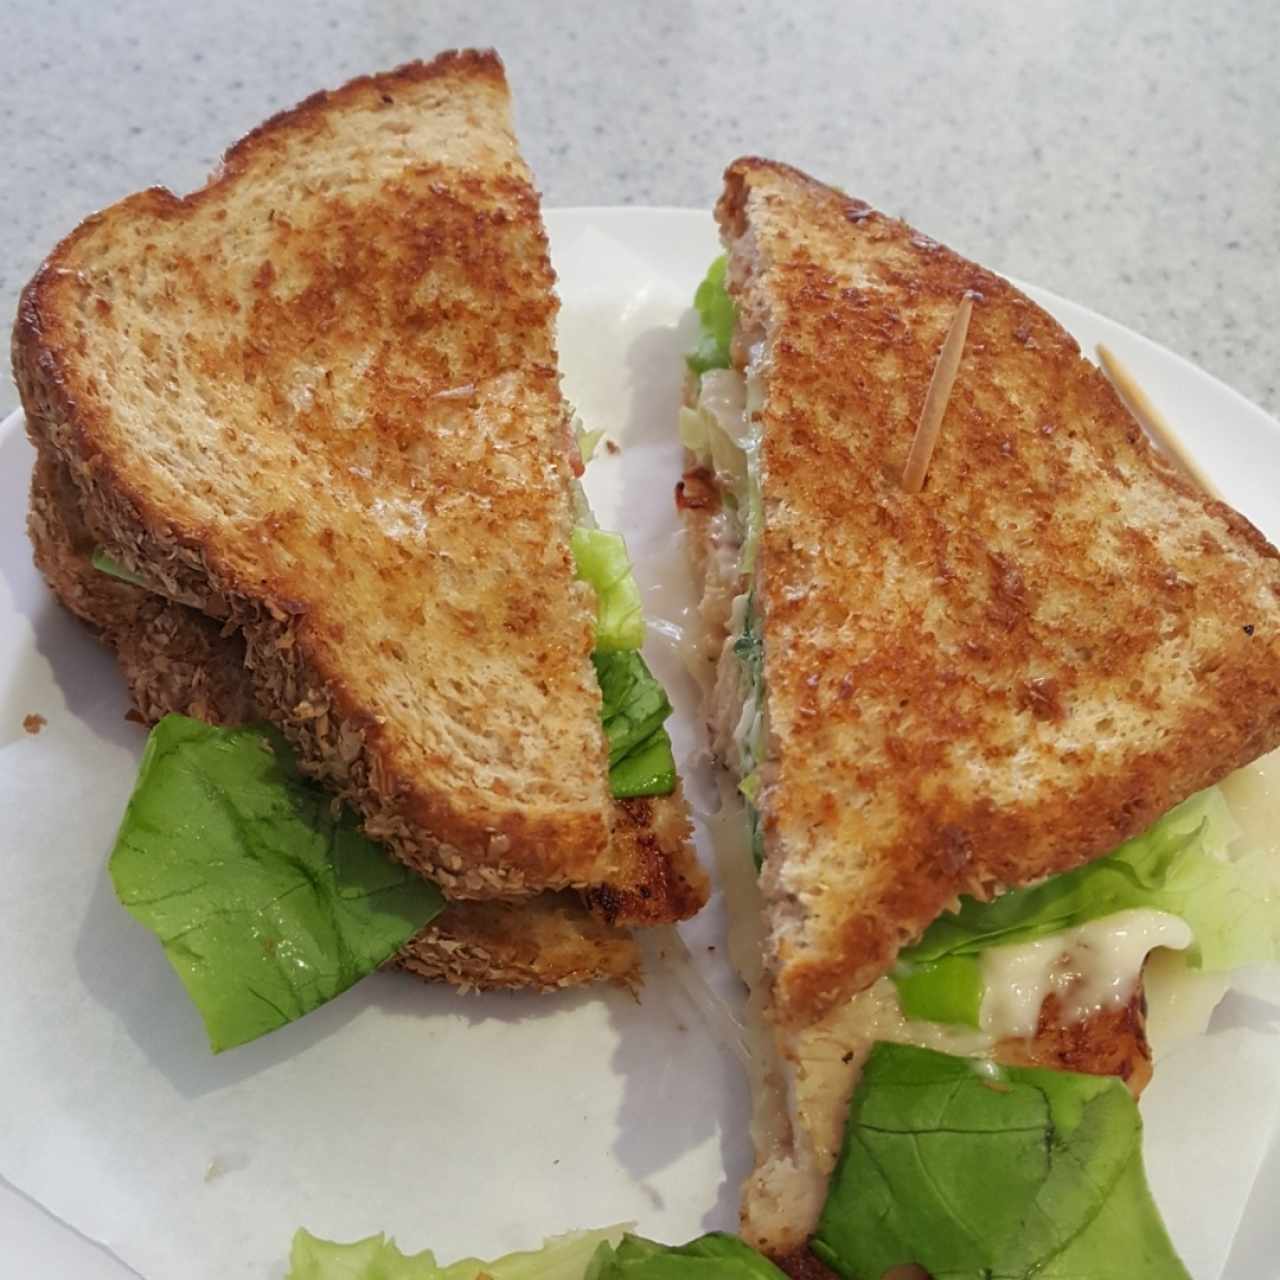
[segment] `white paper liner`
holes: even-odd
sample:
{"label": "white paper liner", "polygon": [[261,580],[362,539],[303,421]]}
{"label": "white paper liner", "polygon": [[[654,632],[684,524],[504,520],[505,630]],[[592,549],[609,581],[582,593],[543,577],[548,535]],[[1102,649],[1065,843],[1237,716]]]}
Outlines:
{"label": "white paper liner", "polygon": [[[396,975],[376,976],[296,1025],[216,1058],[159,947],[113,900],[104,865],[142,745],[112,661],[50,599],[32,568],[22,528],[30,450],[13,420],[0,438],[0,806],[5,816],[6,889],[0,900],[0,1098],[0,1176],[151,1279],[279,1275],[295,1227],[342,1239],[387,1229],[407,1248],[493,1256],[567,1229],[635,1218],[643,1232],[672,1241],[735,1224],[737,1185],[749,1165],[746,1085],[732,1049],[718,1040],[679,979],[660,967],[638,1003],[622,992],[467,998]],[[562,349],[566,388],[589,426],[606,428],[623,452],[602,450],[587,479],[601,524],[626,531],[651,614],[668,624],[652,631],[647,653],[678,707],[672,733],[696,808],[713,810],[715,789],[700,746],[696,691],[675,641],[691,604],[671,496],[680,465],[673,427],[690,293],[716,246],[709,219],[606,211],[550,218],[564,303]],[[1280,1060],[1274,981],[1221,1009],[1211,1034],[1163,1062],[1144,1101],[1149,1177],[1175,1240],[1195,1277],[1217,1280],[1275,1132]],[[1122,329],[1062,303],[1053,306],[1071,325],[1112,342],[1155,394],[1179,381],[1245,436],[1259,429],[1226,390]],[[683,934],[693,961],[722,1000],[741,1001],[725,955],[719,897]],[[1255,1223],[1271,1206],[1255,1202],[1233,1274],[1251,1277],[1268,1234]],[[35,737],[20,727],[29,712],[49,721]],[[1210,464],[1230,495],[1232,463]]]}

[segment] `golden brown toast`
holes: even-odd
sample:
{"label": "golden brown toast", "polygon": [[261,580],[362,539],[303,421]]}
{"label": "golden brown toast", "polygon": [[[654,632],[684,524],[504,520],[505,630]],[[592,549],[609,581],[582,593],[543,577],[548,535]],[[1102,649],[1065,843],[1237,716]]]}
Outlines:
{"label": "golden brown toast", "polygon": [[640,951],[632,935],[595,917],[572,892],[543,893],[517,901],[496,900],[453,902],[401,950],[394,966],[426,980],[444,980],[463,990],[528,989],[547,992],[604,980],[634,988],[641,983]]}
{"label": "golden brown toast", "polygon": [[[29,525],[37,565],[60,601],[88,625],[117,657],[140,719],[149,724],[172,712],[232,726],[258,718],[245,665],[245,647],[239,633],[194,610],[96,570],[90,560],[95,546],[74,505],[74,491],[57,459],[47,452],[38,456],[31,487]],[[394,964],[423,978],[445,980],[463,989],[526,988],[547,991],[604,979],[633,987],[640,982],[640,953],[630,934],[592,915],[573,892],[530,895],[515,901],[454,902],[405,946]],[[668,824],[686,822],[680,797],[661,797],[658,811]],[[629,811],[621,811],[618,821],[634,827]],[[686,838],[685,828],[677,825],[676,843]]]}
{"label": "golden brown toast", "polygon": [[[554,283],[536,193],[514,142],[504,70],[495,54],[467,51],[352,82],[273,118],[231,149],[210,184],[183,199],[153,188],[89,219],[59,245],[24,292],[14,335],[14,367],[33,442],[62,459],[92,540],[168,595],[233,624],[243,636],[255,703],[292,739],[303,766],[361,812],[366,830],[455,897],[513,896],[569,887],[609,889],[621,902],[643,896],[648,914],[672,920],[701,905],[690,851],[662,885],[630,841],[613,842],[600,693],[592,667],[594,594],[576,579],[570,550],[572,434],[556,371]],[[684,902],[660,896],[677,880],[693,891]]]}
{"label": "golden brown toast", "polygon": [[[1157,454],[1104,378],[1060,325],[1010,284],[904,225],[786,166],[748,157],[730,165],[717,214],[730,255],[729,288],[748,338],[764,338],[761,466],[765,519],[754,605],[762,619],[769,736],[761,802],[767,847],[762,882],[770,928],[766,951],[774,1018],[784,1032],[808,1025],[870,983],[961,893],[982,898],[1085,863],[1135,835],[1179,801],[1280,743],[1280,556],[1243,516],[1196,490]],[[922,494],[906,494],[898,483],[941,343],[963,295],[975,299],[967,343]]]}

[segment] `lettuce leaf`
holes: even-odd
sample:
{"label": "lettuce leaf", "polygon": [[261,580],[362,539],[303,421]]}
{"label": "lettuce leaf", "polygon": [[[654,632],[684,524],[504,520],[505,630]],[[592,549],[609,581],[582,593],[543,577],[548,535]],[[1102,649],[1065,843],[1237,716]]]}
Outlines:
{"label": "lettuce leaf", "polygon": [[1210,788],[1181,803],[1146,831],[1103,858],[1029,888],[1014,890],[986,903],[964,898],[958,911],[941,916],[914,946],[903,950],[895,977],[907,1016],[923,1018],[941,988],[957,991],[964,982],[980,993],[980,976],[974,967],[956,963],[990,947],[1029,942],[1130,908],[1150,908],[1178,916],[1190,926],[1195,939],[1187,954],[1190,967],[1217,973],[1280,960],[1280,900],[1274,869],[1261,851],[1233,858],[1226,852],[1237,831],[1220,788]]}
{"label": "lettuce leaf", "polygon": [[662,726],[673,709],[661,684],[653,676],[638,652],[645,633],[641,597],[623,539],[619,534],[580,526],[573,531],[572,546],[579,578],[591,583],[598,597],[596,648],[593,659],[602,694],[602,716],[609,748],[611,794],[618,798],[671,793],[676,781],[674,760],[669,736]]}
{"label": "lettuce leaf", "polygon": [[381,1233],[347,1245],[317,1238],[302,1228],[293,1237],[287,1280],[482,1280],[582,1280],[598,1249],[607,1249],[624,1235],[621,1227],[571,1233],[547,1240],[541,1249],[512,1253],[491,1262],[469,1257],[441,1267],[430,1250],[407,1256]]}
{"label": "lettuce leaf", "polygon": [[596,651],[604,653],[639,648],[643,643],[645,631],[641,596],[621,534],[580,526],[573,530],[571,544],[579,579],[589,582],[597,594]]}
{"label": "lettuce leaf", "polygon": [[602,427],[588,431],[583,428],[579,420],[574,419],[574,432],[581,460],[584,466],[592,460],[596,449],[605,435],[605,431]]}
{"label": "lettuce leaf", "polygon": [[679,434],[682,445],[694,455],[699,465],[709,467],[718,477],[721,499],[736,507],[739,501],[749,501],[750,469],[747,453],[721,426],[716,417],[700,405],[696,408],[681,407],[678,414]]}
{"label": "lettuce leaf", "polygon": [[676,773],[671,740],[665,728],[658,728],[643,744],[609,770],[611,795],[617,799],[669,794],[675,789]]}
{"label": "lettuce leaf", "polygon": [[699,375],[709,369],[730,367],[730,344],[735,321],[735,307],[724,286],[728,260],[722,255],[712,263],[705,277],[695,292],[694,305],[700,319],[700,331],[697,347],[686,358],[688,366],[693,372]]}
{"label": "lettuce leaf", "polygon": [[736,1237],[715,1231],[681,1246],[667,1246],[629,1234],[616,1246],[601,1244],[584,1280],[722,1280],[735,1280],[785,1280],[784,1272]]}
{"label": "lettuce leaf", "polygon": [[444,900],[435,886],[395,861],[358,831],[351,813],[335,814],[331,796],[298,776],[286,743],[277,733],[257,727],[225,729],[171,714],[153,728],[108,866],[116,895],[133,917],[156,935],[202,1017],[214,1053],[242,1044],[306,1014],[372,972],[443,909]]}
{"label": "lettuce leaf", "polygon": [[733,645],[733,652],[747,673],[753,687],[758,690],[763,683],[763,637],[754,607],[754,597],[749,597],[743,618],[742,630],[735,639]]}
{"label": "lettuce leaf", "polygon": [[670,793],[675,786],[675,767],[670,740],[663,725],[673,709],[661,684],[654,678],[638,651],[628,650],[592,655],[603,698],[602,714],[609,747],[611,793],[618,798]]}
{"label": "lettuce leaf", "polygon": [[895,984],[903,1014],[910,1019],[980,1027],[980,1011],[985,990],[980,959],[973,955],[962,954],[948,957],[942,960],[918,965],[900,963],[891,975]]}
{"label": "lettuce leaf", "polygon": [[1029,1068],[1007,1068],[986,1076],[971,1061],[908,1046],[876,1044],[850,1103],[843,1148],[811,1247],[820,1258],[848,1280],[877,1280],[893,1266],[918,1263],[936,1280],[1046,1280],[1131,1280],[1188,1280],[1147,1189],[1141,1156],[1141,1123],[1134,1099],[1119,1079]]}
{"label": "lettuce leaf", "polygon": [[91,562],[94,568],[110,576],[133,585],[147,587],[148,583],[139,575],[130,570],[116,560],[100,547],[92,553]]}
{"label": "lettuce leaf", "polygon": [[754,803],[748,800],[744,805],[748,827],[749,846],[753,863],[757,873],[762,869],[765,854],[763,825],[761,813]]}
{"label": "lettuce leaf", "polygon": [[603,698],[603,718],[609,746],[609,759],[611,767],[626,756],[649,737],[671,715],[672,707],[662,686],[652,675],[640,654],[633,650],[592,655]]}

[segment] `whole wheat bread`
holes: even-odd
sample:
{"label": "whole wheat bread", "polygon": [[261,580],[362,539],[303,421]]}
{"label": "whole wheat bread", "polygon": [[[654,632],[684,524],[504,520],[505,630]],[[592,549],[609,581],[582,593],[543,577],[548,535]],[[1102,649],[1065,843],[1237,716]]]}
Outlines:
{"label": "whole wheat bread", "polygon": [[[225,726],[259,719],[246,666],[244,641],[236,630],[197,611],[99,571],[90,561],[95,545],[74,504],[75,492],[56,456],[47,451],[38,457],[33,473],[28,523],[37,564],[58,599],[84,622],[117,657],[139,717],[148,724],[174,712]],[[603,980],[635,987],[640,981],[640,952],[630,934],[597,918],[573,892],[533,894],[514,901],[453,902],[403,948],[394,965],[422,978],[448,981],[462,989],[525,988],[546,991]],[[659,831],[668,830],[668,848],[676,855],[687,834],[683,806],[677,797],[661,797]],[[624,809],[615,821],[634,828],[632,812]]]}
{"label": "whole wheat bread", "polygon": [[14,368],[34,443],[61,459],[92,540],[167,595],[232,624],[243,639],[256,704],[291,737],[305,767],[361,812],[366,830],[456,897],[512,896],[568,887],[605,891],[608,903],[642,902],[648,917],[679,919],[706,898],[689,849],[655,881],[651,853],[611,839],[606,747],[592,665],[594,595],[576,579],[570,550],[572,434],[556,371],[553,281],[536,193],[514,142],[504,70],[493,53],[460,52],[353,82],[273,118],[230,150],[210,184],[184,199],[154,188],[89,219],[59,245],[24,292],[14,335]]}
{"label": "whole wheat bread", "polygon": [[[766,961],[774,1019],[784,1031],[808,1025],[889,970],[897,953],[963,893],[982,898],[1085,863],[1139,832],[1179,801],[1280,743],[1280,555],[1242,515],[1198,491],[1158,455],[1105,378],[1058,323],[1010,284],[910,228],[786,166],[749,157],[730,165],[717,214],[730,256],[729,284],[744,330],[763,339],[762,481],[765,517],[754,603],[762,619],[769,761],[760,798],[765,836]],[[961,297],[975,299],[967,343],[922,494],[907,494],[899,482],[938,351]]]}
{"label": "whole wheat bread", "polygon": [[[755,1167],[742,1189],[743,1235],[798,1275],[823,1273],[805,1247],[825,1198],[876,1008],[899,1004],[885,975],[898,952],[962,894],[988,896],[1099,857],[1182,799],[1275,745],[1280,735],[1280,557],[1241,515],[1193,490],[1154,452],[1109,385],[1060,326],[1010,285],[907,227],[786,166],[747,157],[730,166],[717,212],[729,257],[728,286],[738,314],[732,354],[764,384],[759,458],[765,521],[754,586],[723,557],[718,480],[692,462],[680,491],[720,669],[707,705],[715,748],[731,764],[744,675],[725,630],[726,598],[749,589],[763,638],[766,737],[759,804],[764,828],[762,955],[748,955],[753,1014],[762,1036],[753,1072]],[[1136,1094],[1151,1076],[1142,979],[1126,1004],[1077,1019],[1052,995],[1042,1003],[1034,1036],[989,1044],[995,1060],[1121,1077]],[[905,493],[900,481],[942,341],[966,292],[975,310],[923,494]]]}

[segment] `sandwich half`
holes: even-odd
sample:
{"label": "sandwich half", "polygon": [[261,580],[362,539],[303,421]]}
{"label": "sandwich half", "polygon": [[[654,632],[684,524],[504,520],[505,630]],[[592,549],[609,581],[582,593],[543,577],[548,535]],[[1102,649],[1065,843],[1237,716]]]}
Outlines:
{"label": "sandwich half", "polygon": [[[1104,1202],[1125,1203],[1152,1274],[1182,1274],[1130,1158],[1138,1120],[1121,1080],[1137,1092],[1151,1072],[1142,977],[1148,953],[1179,952],[1193,976],[1275,959],[1274,872],[1239,849],[1218,782],[1280,743],[1280,556],[1243,516],[1200,491],[1150,444],[1111,387],[1060,326],[1012,285],[899,222],[787,166],[749,157],[731,164],[716,212],[726,250],[695,299],[703,325],[680,418],[687,470],[677,490],[703,580],[712,746],[744,795],[759,874],[759,953],[745,962],[754,1007],[769,1031],[756,1056],[756,1168],[743,1190],[743,1234],[771,1256],[821,1262],[850,1277],[917,1263],[933,1274],[1031,1274],[1075,1240],[1100,1239]],[[943,344],[963,303],[972,315],[922,490],[902,481]],[[1057,1091],[1114,1113],[1088,1132],[1126,1135],[1112,1167],[1050,1118],[1000,1119]],[[1033,1144],[1016,1157],[977,1138],[932,1146],[970,1128]],[[1049,1151],[1051,1169],[1011,1190],[1004,1175]],[[1096,1196],[1052,1163],[1055,1156],[1097,1176]]]}
{"label": "sandwich half", "polygon": [[[33,471],[28,525],[38,565],[54,593],[116,656],[138,718],[150,726],[172,715],[230,728],[261,723],[264,717],[255,704],[242,636],[201,612],[102,571],[93,564],[95,540],[78,518],[74,492],[56,458],[40,457]],[[635,987],[641,982],[641,955],[631,933],[590,911],[575,892],[559,891],[506,900],[452,901],[395,951],[389,963],[421,978],[447,981],[465,990],[526,989],[549,991],[599,980]],[[689,834],[679,788],[668,795],[614,801],[615,839],[646,838],[677,859]]]}
{"label": "sandwich half", "polygon": [[[115,648],[146,720],[182,710],[223,726],[251,718],[278,733],[280,767],[322,787],[355,814],[362,834],[451,901],[495,903],[466,916],[490,943],[516,936],[516,904],[538,902],[594,953],[580,965],[540,967],[525,940],[521,966],[486,965],[485,947],[452,933],[409,967],[465,982],[527,979],[533,985],[634,974],[634,952],[615,926],[669,923],[694,913],[706,898],[663,722],[671,706],[639,655],[644,619],[621,537],[597,529],[578,482],[583,460],[557,371],[553,278],[537,195],[515,142],[503,66],[492,52],[461,51],[354,81],[273,118],[231,149],[209,184],[185,198],[152,188],[89,218],[56,248],[23,293],[13,339],[13,367],[38,459],[32,526],[39,564],[62,598]],[[87,560],[120,580],[112,586],[84,574]],[[477,965],[445,964],[443,952],[475,955]]]}

